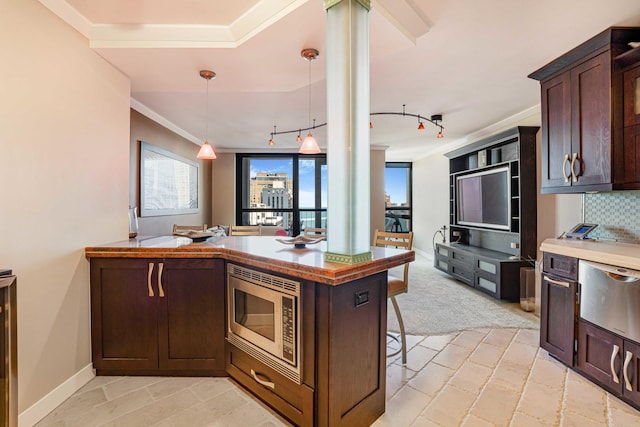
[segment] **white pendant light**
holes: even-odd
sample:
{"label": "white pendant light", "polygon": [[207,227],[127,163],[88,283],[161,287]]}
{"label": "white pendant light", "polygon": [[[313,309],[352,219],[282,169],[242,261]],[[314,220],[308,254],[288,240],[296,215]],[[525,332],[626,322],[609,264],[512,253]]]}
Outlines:
{"label": "white pendant light", "polygon": [[[308,97],[309,106],[308,110],[309,126],[311,129],[315,129],[315,118],[313,128],[311,128],[311,61],[317,58],[319,51],[313,48],[308,48],[301,51],[301,56],[309,62],[309,74]],[[299,151],[300,154],[317,154],[321,152],[316,140],[310,130],[301,145]]]}
{"label": "white pendant light", "polygon": [[201,147],[197,155],[197,159],[212,160],[217,158],[217,157],[213,148],[208,141],[208,133],[209,99],[209,80],[210,80],[216,77],[216,73],[212,71],[208,70],[201,70],[199,75],[203,78],[207,80],[206,101],[206,125],[205,142]]}

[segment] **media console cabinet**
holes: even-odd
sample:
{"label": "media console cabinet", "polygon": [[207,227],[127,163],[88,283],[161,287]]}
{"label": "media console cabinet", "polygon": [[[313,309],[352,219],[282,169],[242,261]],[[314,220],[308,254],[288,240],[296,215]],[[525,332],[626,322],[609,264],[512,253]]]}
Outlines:
{"label": "media console cabinet", "polygon": [[[373,259],[355,266],[324,262],[325,242],[302,249],[285,246],[269,236],[245,236],[213,237],[204,242],[194,243],[184,237],[163,236],[134,239],[86,248],[85,253],[90,262],[92,356],[97,375],[230,376],[252,394],[296,425],[313,426],[369,426],[385,411],[386,371],[387,270],[414,260],[414,252],[391,248],[371,247]],[[226,271],[230,262],[248,269],[300,283],[299,349],[300,381],[293,381],[255,355],[228,341]]]}
{"label": "media console cabinet", "polygon": [[[450,244],[437,244],[434,250],[434,267],[463,282],[497,298],[514,301],[520,297],[520,267],[532,267],[537,253],[536,137],[539,127],[516,127],[445,154],[450,163],[449,186],[449,214],[450,218],[449,237]],[[473,207],[463,212],[459,187],[471,177],[495,177],[482,182],[471,183],[467,190],[473,196],[464,201],[465,208]],[[484,217],[492,214],[499,216],[497,221]],[[493,211],[482,204],[498,207]],[[472,218],[465,218],[465,213]]]}

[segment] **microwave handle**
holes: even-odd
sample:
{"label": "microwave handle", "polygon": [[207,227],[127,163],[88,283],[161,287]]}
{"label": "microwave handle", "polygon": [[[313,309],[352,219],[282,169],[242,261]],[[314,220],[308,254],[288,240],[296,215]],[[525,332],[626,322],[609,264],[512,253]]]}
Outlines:
{"label": "microwave handle", "polygon": [[[273,382],[261,379],[256,372],[252,369],[251,370],[251,374],[254,380],[260,384],[266,387],[273,389],[275,389],[275,385]],[[263,376],[265,375],[261,374],[259,375]]]}

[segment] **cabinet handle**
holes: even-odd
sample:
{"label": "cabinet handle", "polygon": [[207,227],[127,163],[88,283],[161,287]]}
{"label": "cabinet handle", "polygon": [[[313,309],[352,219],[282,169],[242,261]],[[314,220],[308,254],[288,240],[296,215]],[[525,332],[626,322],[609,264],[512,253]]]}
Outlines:
{"label": "cabinet handle", "polygon": [[[273,389],[275,389],[275,385],[273,382],[259,378],[259,373],[258,375],[252,368],[251,370],[251,376],[252,374],[254,380],[260,384],[266,387]],[[265,376],[261,374],[260,374],[260,375]]]}
{"label": "cabinet handle", "polygon": [[163,263],[159,263],[158,279],[159,297],[165,297],[165,295],[162,284],[162,280],[163,268],[164,264]]}
{"label": "cabinet handle", "polygon": [[562,281],[559,281],[552,279],[545,275],[544,278],[547,281],[553,284],[567,288],[571,287],[570,286],[570,283]]}
{"label": "cabinet handle", "polygon": [[571,170],[572,181],[574,182],[578,182],[578,177],[579,175],[575,173],[574,165],[576,161],[578,158],[578,153],[573,153],[570,166]]}
{"label": "cabinet handle", "polygon": [[566,168],[567,162],[568,162],[570,157],[569,154],[565,154],[562,166],[562,171],[564,178],[565,182],[568,183],[570,179],[569,175],[567,174],[566,173]]}
{"label": "cabinet handle", "polygon": [[154,265],[153,263],[149,263],[148,274],[148,293],[149,297],[153,297],[155,295],[154,294],[151,281]]}
{"label": "cabinet handle", "polygon": [[620,384],[619,378],[614,369],[614,365],[615,359],[617,355],[619,352],[619,347],[618,345],[614,345],[610,360],[610,368],[613,380],[616,384]]}
{"label": "cabinet handle", "polygon": [[628,376],[628,367],[632,359],[633,355],[630,351],[626,351],[626,356],[625,358],[623,371],[625,386],[628,391],[633,391],[633,389]]}

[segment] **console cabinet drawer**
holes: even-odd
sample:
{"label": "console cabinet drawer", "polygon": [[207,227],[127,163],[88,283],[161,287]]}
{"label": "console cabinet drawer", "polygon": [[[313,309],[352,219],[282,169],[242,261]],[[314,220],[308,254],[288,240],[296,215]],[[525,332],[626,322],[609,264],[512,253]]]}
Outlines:
{"label": "console cabinet drawer", "polygon": [[297,425],[313,425],[314,390],[305,384],[297,384],[266,365],[255,359],[233,345],[227,342],[227,371],[231,377],[254,394],[260,399],[288,418]]}
{"label": "console cabinet drawer", "polygon": [[450,269],[449,273],[459,280],[469,285],[473,286],[474,280],[474,272],[471,264],[462,264],[456,261],[451,260],[449,267]]}

